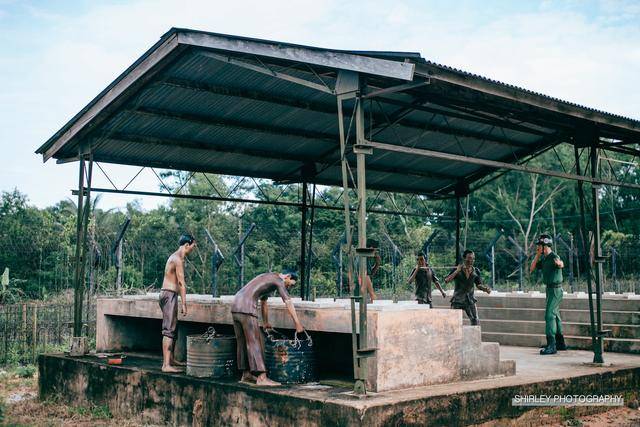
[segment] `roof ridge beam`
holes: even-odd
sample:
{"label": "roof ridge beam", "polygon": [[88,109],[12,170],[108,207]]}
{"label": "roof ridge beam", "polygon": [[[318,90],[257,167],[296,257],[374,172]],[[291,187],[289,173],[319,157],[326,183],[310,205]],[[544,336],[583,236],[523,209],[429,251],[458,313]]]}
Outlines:
{"label": "roof ridge beam", "polygon": [[189,32],[178,32],[178,43],[238,54],[247,54],[273,58],[283,60],[306,63],[319,66],[337,69],[341,69],[411,81],[414,75],[415,64],[408,62],[395,61],[348,53],[316,48],[312,49],[307,47],[287,45],[281,43],[224,37],[220,35]]}

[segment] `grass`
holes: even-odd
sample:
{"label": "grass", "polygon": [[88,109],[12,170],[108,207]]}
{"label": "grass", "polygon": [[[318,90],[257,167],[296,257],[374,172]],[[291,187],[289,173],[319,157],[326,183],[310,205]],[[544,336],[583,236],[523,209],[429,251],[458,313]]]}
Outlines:
{"label": "grass", "polygon": [[[107,405],[71,405],[66,403],[61,399],[41,401],[37,398],[38,373],[33,365],[22,366],[14,366],[0,370],[0,426],[57,426],[90,427],[96,426],[109,427],[126,427],[146,425],[135,418],[120,418],[113,415]],[[7,403],[7,398],[17,395],[24,397],[21,401],[14,403]]]}

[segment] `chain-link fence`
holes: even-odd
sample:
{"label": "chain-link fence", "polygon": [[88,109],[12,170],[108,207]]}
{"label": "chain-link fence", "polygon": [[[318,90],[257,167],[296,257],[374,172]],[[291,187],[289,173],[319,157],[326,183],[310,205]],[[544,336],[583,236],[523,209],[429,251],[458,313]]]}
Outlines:
{"label": "chain-link fence", "polygon": [[[0,305],[0,365],[11,365],[21,363],[34,363],[38,354],[53,351],[64,351],[68,350],[73,330],[73,303],[58,303],[54,304],[38,303],[23,303],[23,304]],[[91,304],[85,312],[84,332],[90,341],[95,341],[96,309],[95,304]]]}

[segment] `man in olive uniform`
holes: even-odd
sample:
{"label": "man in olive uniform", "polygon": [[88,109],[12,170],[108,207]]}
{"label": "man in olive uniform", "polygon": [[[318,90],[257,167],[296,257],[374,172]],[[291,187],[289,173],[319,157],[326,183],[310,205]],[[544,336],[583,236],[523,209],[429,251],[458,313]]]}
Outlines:
{"label": "man in olive uniform", "polygon": [[559,350],[565,350],[567,349],[562,332],[562,327],[560,315],[560,306],[563,296],[562,284],[563,280],[562,269],[564,266],[563,262],[557,254],[552,251],[552,238],[547,234],[541,234],[536,244],[536,254],[531,265],[530,272],[532,273],[536,270],[541,270],[543,279],[546,286],[545,332],[546,336],[547,344],[539,353],[543,355],[554,354]]}
{"label": "man in olive uniform", "polygon": [[474,296],[474,288],[476,287],[490,295],[491,289],[483,285],[482,282],[479,269],[474,267],[475,255],[473,251],[469,250],[465,250],[463,254],[463,263],[459,264],[445,279],[446,284],[454,280],[454,294],[451,300],[451,309],[463,309],[470,320],[471,325],[479,325],[479,321],[476,304],[477,301]]}

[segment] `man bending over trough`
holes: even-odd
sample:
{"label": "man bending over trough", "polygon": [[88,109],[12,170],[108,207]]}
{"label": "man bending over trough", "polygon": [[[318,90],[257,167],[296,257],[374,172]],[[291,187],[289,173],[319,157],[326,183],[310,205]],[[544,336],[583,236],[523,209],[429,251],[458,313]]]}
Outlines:
{"label": "man bending over trough", "polygon": [[231,308],[235,335],[237,340],[237,357],[238,369],[243,372],[241,382],[250,383],[266,386],[276,386],[281,384],[267,378],[264,360],[264,344],[263,337],[258,324],[257,305],[258,298],[261,302],[261,309],[264,329],[270,329],[267,300],[270,293],[276,290],[284,302],[295,326],[296,332],[300,333],[304,330],[298,319],[296,312],[287,290],[295,284],[297,279],[297,273],[286,269],[283,273],[265,273],[257,276],[249,282],[236,294]]}

